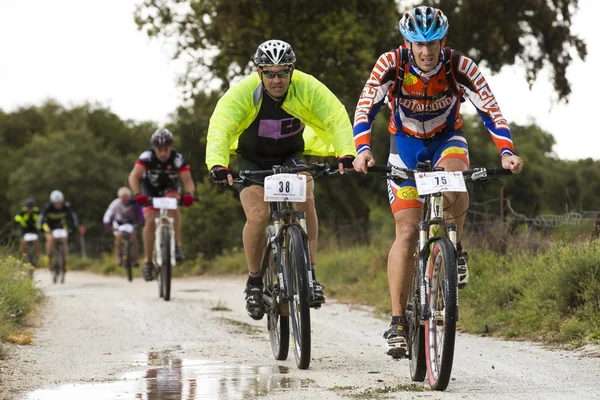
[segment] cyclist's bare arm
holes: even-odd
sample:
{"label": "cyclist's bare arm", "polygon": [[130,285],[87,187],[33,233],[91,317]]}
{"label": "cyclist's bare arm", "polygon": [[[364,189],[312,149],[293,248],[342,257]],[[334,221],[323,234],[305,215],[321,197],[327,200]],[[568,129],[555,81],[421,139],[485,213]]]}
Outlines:
{"label": "cyclist's bare arm", "polygon": [[180,177],[182,182],[184,186],[185,192],[193,194],[195,191],[195,187],[191,174],[189,170],[184,171],[180,172]]}
{"label": "cyclist's bare arm", "polygon": [[139,181],[143,175],[145,171],[145,167],[139,164],[135,164],[129,176],[129,185],[131,189],[133,194],[139,194],[140,190]]}

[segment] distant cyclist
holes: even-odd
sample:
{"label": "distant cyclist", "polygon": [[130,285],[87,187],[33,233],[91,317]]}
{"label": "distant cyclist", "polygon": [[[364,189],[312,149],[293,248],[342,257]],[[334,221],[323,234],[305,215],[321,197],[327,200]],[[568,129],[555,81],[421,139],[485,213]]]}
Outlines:
{"label": "distant cyclist", "polygon": [[[58,190],[53,190],[50,195],[50,201],[41,212],[38,219],[38,229],[43,230],[45,234],[46,244],[46,248],[45,263],[48,268],[51,264],[51,258],[55,240],[52,231],[59,229],[63,229],[69,232],[69,218],[73,229],[79,228],[78,217],[68,202],[66,202],[63,193]],[[68,237],[59,239],[63,244],[64,252],[65,268],[66,270],[69,253]]]}
{"label": "distant cyclist", "polygon": [[[20,234],[20,246],[19,250],[20,254],[24,255],[26,251],[26,242],[24,237],[26,233],[38,234],[37,223],[40,211],[33,198],[28,198],[24,201],[24,205],[19,213],[13,218],[18,227]],[[41,252],[40,240],[33,241],[35,247],[37,258]]]}
{"label": "distant cyclist", "polygon": [[[127,187],[120,187],[117,193],[118,197],[111,202],[103,217],[103,222],[105,229],[112,229],[115,239],[115,247],[118,266],[123,264],[123,256],[121,246],[121,234],[118,229],[120,225],[129,224],[135,227],[143,225],[144,217],[141,208],[132,197],[132,191]],[[133,246],[133,266],[139,266],[138,258],[139,250],[136,229],[130,234]]]}
{"label": "distant cyclist", "polygon": [[[184,206],[191,206],[194,201],[195,186],[190,171],[190,166],[181,153],[172,147],[173,143],[173,135],[168,129],[160,128],[153,133],[151,140],[152,147],[141,154],[129,176],[129,184],[138,204],[145,207],[143,211],[145,222],[143,233],[144,253],[144,261],[143,276],[146,281],[150,281],[154,278],[153,273],[152,252],[154,247],[155,233],[155,220],[158,216],[158,211],[149,205],[149,197],[168,197],[181,198],[179,180],[181,179],[185,191],[182,198]],[[178,261],[184,260],[184,256],[181,246],[181,218],[179,209],[175,210],[169,210],[169,215],[174,218],[175,240],[176,245],[175,256]],[[142,179],[143,190],[140,190],[139,179]]]}

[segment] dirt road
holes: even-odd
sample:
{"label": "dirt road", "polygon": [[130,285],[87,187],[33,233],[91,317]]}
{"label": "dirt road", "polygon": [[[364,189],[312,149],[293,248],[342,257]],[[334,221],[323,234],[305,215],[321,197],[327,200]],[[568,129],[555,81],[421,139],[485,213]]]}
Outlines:
{"label": "dirt road", "polygon": [[313,311],[313,359],[309,370],[301,371],[296,368],[292,352],[286,361],[277,361],[272,357],[265,321],[256,322],[247,317],[243,306],[243,278],[196,278],[174,280],[172,301],[166,302],[158,298],[155,282],[146,283],[139,279],[130,284],[123,278],[108,278],[86,273],[70,272],[64,285],[51,285],[48,273],[42,272],[36,275],[48,298],[43,308],[32,346],[13,347],[11,361],[0,361],[0,399],[153,399],[235,399],[262,398],[271,399],[428,398],[461,399],[600,399],[600,359],[566,351],[549,351],[530,343],[510,342],[459,334],[452,380],[446,393],[433,393],[423,384],[414,385],[408,377],[408,361],[393,361],[384,355],[381,335],[388,321],[376,318],[368,309],[329,301],[321,310]]}

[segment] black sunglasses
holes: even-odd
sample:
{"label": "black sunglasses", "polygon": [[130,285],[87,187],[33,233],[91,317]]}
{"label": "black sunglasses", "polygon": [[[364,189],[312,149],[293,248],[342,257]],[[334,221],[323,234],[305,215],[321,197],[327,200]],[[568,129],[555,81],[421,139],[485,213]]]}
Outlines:
{"label": "black sunglasses", "polygon": [[261,69],[262,72],[265,77],[269,79],[273,79],[276,76],[280,78],[284,78],[288,76],[291,72],[291,67],[290,69],[282,70],[276,72],[274,71],[267,70]]}

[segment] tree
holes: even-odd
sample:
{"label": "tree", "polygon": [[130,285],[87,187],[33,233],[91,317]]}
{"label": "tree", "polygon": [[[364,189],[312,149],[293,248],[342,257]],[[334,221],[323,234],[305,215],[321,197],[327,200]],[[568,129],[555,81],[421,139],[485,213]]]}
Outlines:
{"label": "tree", "polygon": [[566,75],[566,70],[575,54],[583,60],[587,53],[585,42],[571,32],[571,17],[578,7],[578,0],[508,0],[491,2],[487,0],[438,0],[429,2],[434,3],[447,15],[450,25],[447,46],[459,49],[476,60],[481,60],[494,72],[498,72],[502,66],[514,64],[517,57],[525,63],[527,80],[531,88],[537,77],[537,72],[545,66],[549,66],[553,77],[553,85],[559,99],[566,100],[571,91]]}
{"label": "tree", "polygon": [[[400,16],[395,0],[337,0],[324,2],[320,0],[300,0],[278,3],[276,7],[269,0],[223,0],[218,2],[209,0],[146,0],[136,10],[135,21],[149,36],[169,40],[177,49],[172,57],[187,60],[189,69],[183,80],[191,87],[198,85],[201,90],[215,78],[220,79],[224,90],[237,78],[246,74],[253,68],[249,61],[257,46],[266,39],[275,38],[290,41],[297,55],[297,67],[315,76],[334,91],[349,109],[353,109],[363,84],[378,55],[401,44],[401,37],[396,27]],[[549,65],[553,75],[555,89],[560,99],[567,99],[570,89],[565,73],[575,54],[583,59],[586,54],[586,47],[583,41],[571,33],[571,18],[578,5],[578,0],[506,0],[493,2],[493,7],[488,0],[439,0],[428,2],[441,8],[449,17],[450,29],[448,44],[485,63],[496,73],[503,65],[512,65],[518,57],[526,64],[528,83],[533,84],[541,67]],[[404,1],[399,1],[402,10],[413,6]]]}
{"label": "tree", "polygon": [[173,0],[147,0],[137,9],[135,19],[139,29],[145,30],[149,36],[172,41],[176,47],[174,57],[188,60],[189,70],[183,81],[203,89],[215,78],[221,80],[223,89],[227,89],[232,81],[249,73],[254,66],[249,63],[259,44],[266,40],[275,38],[287,41],[292,45],[297,56],[297,67],[301,70],[312,74],[328,86],[349,108],[354,106],[371,69],[380,54],[397,46],[400,38],[396,29],[399,13],[394,0],[333,0],[329,1],[313,0],[302,0],[274,3],[268,0],[226,0],[222,1],[194,0],[184,2]]}
{"label": "tree", "polygon": [[[107,206],[116,196],[116,188],[126,184],[127,174],[131,167],[129,160],[125,160],[102,146],[100,139],[96,138],[88,131],[73,130],[66,132],[55,132],[46,136],[36,135],[19,153],[21,161],[9,174],[7,196],[11,204],[20,204],[24,197],[34,196],[42,206],[46,202],[51,191],[57,189],[63,192],[67,200],[72,204],[82,223],[92,227],[101,225],[102,217]],[[35,154],[35,157],[27,157],[28,154]]]}

